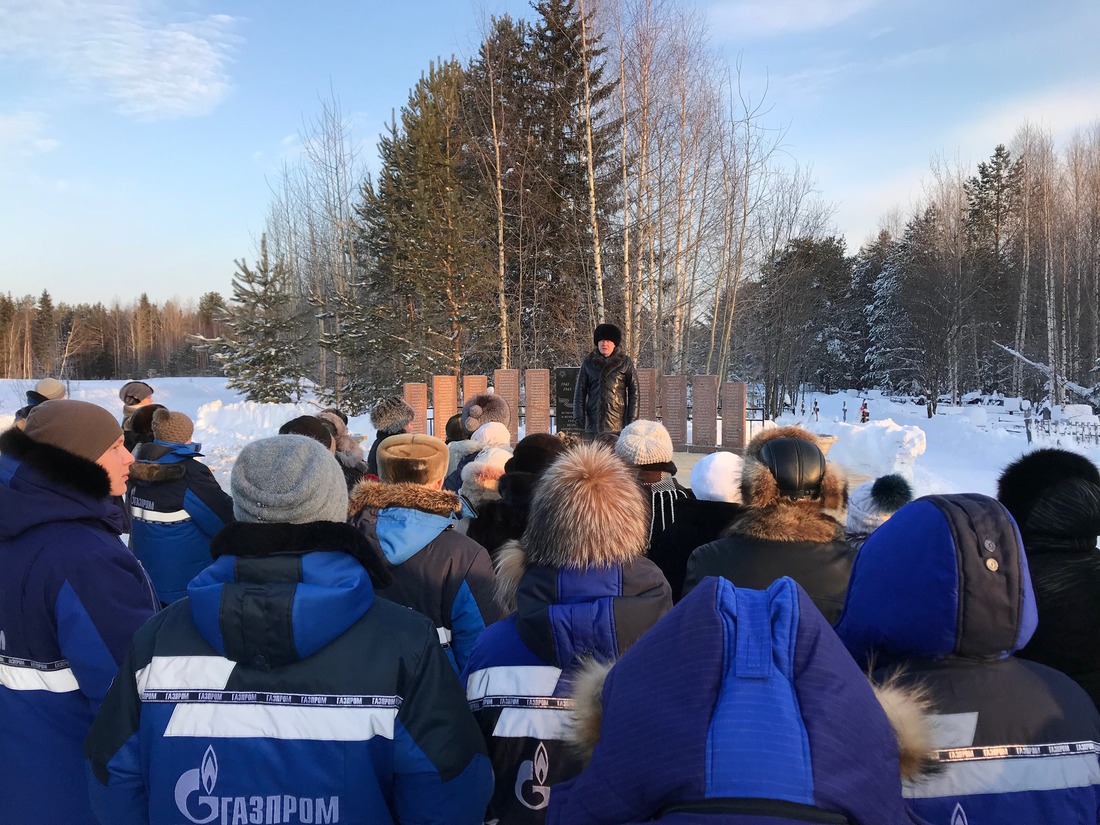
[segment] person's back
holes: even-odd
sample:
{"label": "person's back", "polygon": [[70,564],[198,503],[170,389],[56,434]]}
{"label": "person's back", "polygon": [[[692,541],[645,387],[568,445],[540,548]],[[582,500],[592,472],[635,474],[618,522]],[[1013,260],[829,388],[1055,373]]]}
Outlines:
{"label": "person's back", "polygon": [[1018,655],[1061,670],[1083,686],[1100,709],[1100,552],[1097,548],[1097,537],[1100,533],[1100,472],[1087,458],[1061,449],[1042,449],[1026,455],[1006,468],[998,483],[998,497],[1013,515],[1020,527],[1035,591],[1039,622],[1034,634]]}
{"label": "person's back", "polygon": [[742,499],[747,509],[729,526],[724,537],[695,549],[688,561],[683,592],[684,596],[707,575],[721,575],[740,587],[764,589],[780,576],[789,576],[799,583],[830,622],[836,619],[842,608],[854,552],[843,540],[843,527],[825,511],[842,508],[846,498],[846,483],[840,473],[824,459],[812,434],[795,426],[771,429],[755,437],[745,452],[742,474]]}
{"label": "person's back", "polygon": [[492,597],[494,576],[487,550],[454,529],[465,509],[459,495],[439,488],[448,463],[446,444],[430,436],[400,433],[381,442],[377,455],[382,482],[364,480],[352,491],[349,509],[351,523],[387,563],[393,583],[377,591],[379,596],[422,613],[434,622],[441,643],[460,672],[479,634],[501,614]]}
{"label": "person's back", "polygon": [[129,546],[149,574],[160,600],[167,604],[185,596],[187,583],[210,563],[209,545],[212,539],[232,518],[232,499],[221,488],[209,469],[199,461],[201,445],[192,442],[193,424],[185,414],[161,409],[154,414],[152,424],[155,441],[139,445],[135,452],[136,461],[130,468],[130,488],[127,496],[132,522]]}
{"label": "person's back", "polygon": [[0,553],[5,569],[0,581],[0,772],[3,822],[62,822],[68,825],[94,824],[84,777],[81,743],[136,631],[158,607],[146,575],[119,538],[125,523],[119,500],[132,459],[124,449],[122,430],[109,411],[80,400],[45,401],[31,409],[23,430],[12,429],[0,436]]}
{"label": "person's back", "polygon": [[510,615],[487,629],[477,641],[463,675],[467,695],[487,743],[497,782],[488,817],[502,825],[537,825],[543,822],[551,786],[575,775],[582,765],[566,741],[573,714],[568,694],[579,670],[586,660],[612,661],[621,655],[672,606],[670,590],[659,570],[643,556],[648,534],[648,514],[644,494],[633,481],[630,470],[609,449],[584,444],[565,453],[545,472],[537,487],[522,540],[505,545],[498,557],[498,600],[509,608]]}
{"label": "person's back", "polygon": [[922,685],[935,711],[933,730],[941,774],[904,789],[918,813],[933,822],[1023,822],[1095,825],[1100,804],[1100,772],[1095,745],[1100,735],[1100,715],[1085,692],[1063,673],[1011,655],[1028,641],[1036,625],[1035,603],[1026,559],[1014,520],[1000,503],[983,495],[926,496],[902,508],[866,539],[853,569],[846,606],[835,629],[860,665],[874,664],[885,674],[898,667],[898,683]]}
{"label": "person's back", "polygon": [[166,609],[139,633],[89,735],[86,750],[91,763],[93,803],[102,822],[163,824],[183,822],[481,823],[492,781],[490,768],[460,687],[429,620],[375,596],[372,581],[385,581],[385,567],[357,532],[345,523],[346,490],[340,469],[321,445],[303,436],[283,435],[247,445],[233,469],[232,488],[238,521],[219,533],[211,549],[216,561],[189,585],[187,597]]}

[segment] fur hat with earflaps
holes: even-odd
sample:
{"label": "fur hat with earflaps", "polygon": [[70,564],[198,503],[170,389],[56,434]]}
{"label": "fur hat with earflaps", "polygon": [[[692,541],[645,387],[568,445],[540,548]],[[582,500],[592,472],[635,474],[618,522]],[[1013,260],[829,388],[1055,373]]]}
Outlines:
{"label": "fur hat with earflaps", "polygon": [[[843,821],[856,825],[916,825],[921,822],[908,808],[902,796],[902,779],[918,779],[931,765],[932,743],[927,717],[932,707],[925,696],[890,682],[880,690],[871,685],[807,595],[792,579],[783,577],[763,591],[738,588],[721,578],[707,578],[634,644],[614,666],[593,662],[573,680],[574,718],[569,738],[587,765],[578,778],[554,789],[553,821],[576,823],[655,821],[668,809],[701,810],[709,797],[727,797],[732,802],[756,800],[756,813],[767,809],[778,821]],[[751,808],[721,817],[724,822],[759,821]],[[775,809],[785,803],[792,808],[786,817]]]}
{"label": "fur hat with earflaps", "polygon": [[567,451],[544,472],[534,492],[528,515],[527,526],[521,540],[506,543],[498,553],[498,602],[507,609],[514,609],[516,588],[527,567],[542,566],[559,569],[584,570],[591,568],[608,568],[643,556],[649,540],[649,504],[631,469],[609,448],[592,444],[582,444]]}

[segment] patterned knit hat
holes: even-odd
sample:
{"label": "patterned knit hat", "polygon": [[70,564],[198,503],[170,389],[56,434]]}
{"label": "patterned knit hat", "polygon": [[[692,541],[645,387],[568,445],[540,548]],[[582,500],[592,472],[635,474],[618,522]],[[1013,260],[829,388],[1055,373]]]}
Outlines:
{"label": "patterned knit hat", "polygon": [[620,433],[614,449],[619,456],[628,464],[638,466],[669,463],[673,458],[673,445],[667,429],[661,423],[645,420],[637,420],[626,426]]}
{"label": "patterned knit hat", "polygon": [[64,399],[44,402],[33,407],[26,420],[24,434],[37,443],[47,444],[91,461],[95,462],[123,436],[122,430],[113,415],[98,405],[82,401]]}
{"label": "patterned knit hat", "polygon": [[191,442],[194,429],[193,421],[185,414],[181,412],[172,412],[163,408],[155,411],[152,417],[152,430],[155,440],[177,444],[186,444]]}
{"label": "patterned knit hat", "polygon": [[234,514],[238,521],[288,524],[302,524],[320,521],[345,523],[348,505],[347,489],[343,473],[334,457],[316,440],[297,434],[285,434],[259,440],[246,445],[240,453],[232,470],[231,481]]}

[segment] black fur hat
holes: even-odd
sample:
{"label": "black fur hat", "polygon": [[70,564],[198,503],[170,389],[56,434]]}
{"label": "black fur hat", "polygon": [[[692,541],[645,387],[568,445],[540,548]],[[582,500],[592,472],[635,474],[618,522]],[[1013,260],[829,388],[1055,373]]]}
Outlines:
{"label": "black fur hat", "polygon": [[1100,471],[1086,458],[1070,451],[1050,448],[1037,450],[1020,458],[1005,469],[998,482],[998,498],[1012,514],[1024,536],[1082,537],[1092,542],[1100,532]]}
{"label": "black fur hat", "polygon": [[621,345],[622,339],[622,332],[617,326],[607,323],[602,323],[596,326],[593,336],[594,345],[598,345],[601,340],[609,340],[617,347]]}

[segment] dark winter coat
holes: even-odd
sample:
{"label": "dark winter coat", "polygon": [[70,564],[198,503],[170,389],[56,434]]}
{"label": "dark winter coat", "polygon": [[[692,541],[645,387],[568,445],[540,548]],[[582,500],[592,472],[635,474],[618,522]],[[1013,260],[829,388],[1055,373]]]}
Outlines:
{"label": "dark winter coat", "polygon": [[458,672],[464,666],[477,639],[485,628],[501,616],[493,597],[495,579],[487,550],[454,528],[463,514],[462,502],[456,494],[407,483],[397,484],[363,481],[353,490],[349,506],[351,522],[388,564],[394,583],[377,591],[379,596],[418,611],[434,622],[441,643]]}
{"label": "dark winter coat", "polygon": [[211,562],[209,551],[210,542],[225,525],[233,521],[232,499],[221,488],[209,469],[199,461],[201,445],[155,441],[137,446],[135,453],[136,462],[130,467],[130,484],[127,498],[132,519],[130,547],[149,575],[161,601],[167,604],[185,596],[188,582]]}
{"label": "dark winter coat", "polygon": [[1095,748],[1100,736],[1100,715],[1087,694],[1065,674],[1011,655],[1027,642],[1036,626],[1036,607],[1027,562],[1015,523],[1000,502],[981,495],[928,496],[903,507],[866,540],[854,565],[845,609],[835,630],[861,666],[873,661],[882,668],[901,666],[900,683],[922,685],[935,709],[934,741],[942,774],[904,788],[918,814],[936,823],[1058,823],[1062,825],[1095,825],[1100,807],[1100,771]]}
{"label": "dark winter coat", "polygon": [[610,356],[605,357],[595,348],[584,359],[579,369],[574,396],[574,422],[576,427],[590,434],[605,432],[618,432],[637,418],[637,376],[632,360],[620,347],[616,347]]}
{"label": "dark winter coat", "polygon": [[509,541],[516,540],[522,536],[527,523],[527,517],[534,488],[539,478],[539,474],[520,472],[506,472],[498,481],[499,500],[483,502],[478,509],[477,518],[470,520],[467,532],[468,537],[487,549],[494,561],[501,547]]}
{"label": "dark winter coat", "polygon": [[682,594],[688,561],[693,551],[698,547],[718,539],[722,534],[745,510],[744,505],[720,501],[713,501],[690,498],[676,501],[676,520],[652,541],[648,556],[662,571],[669,582],[675,601],[679,600]]}
{"label": "dark winter coat", "polygon": [[[672,527],[681,514],[681,506],[687,501],[694,499],[694,494],[688,489],[679,484],[672,472],[648,468],[635,468],[641,485],[650,498],[650,546],[659,541],[664,532]],[[675,464],[650,466],[669,466],[675,471]]]}
{"label": "dark winter coat", "polygon": [[372,443],[366,461],[365,473],[378,477],[377,452],[380,443],[390,436],[400,434],[405,432],[405,426],[400,427],[402,428],[391,431],[378,431],[375,439]]}
{"label": "dark winter coat", "polygon": [[573,704],[568,697],[574,675],[588,657],[613,662],[671,607],[671,594],[661,572],[648,560],[639,557],[610,567],[581,570],[526,565],[524,550],[517,541],[501,550],[499,588],[503,599],[515,598],[515,613],[484,631],[462,673],[469,701],[486,740],[497,784],[487,817],[505,825],[536,825],[543,822],[551,786],[577,775],[582,764],[566,742]]}
{"label": "dark winter coat", "polygon": [[625,825],[654,822],[670,825],[795,825],[809,822],[857,825],[920,825],[902,798],[899,741],[908,741],[902,726],[894,727],[862,673],[807,597],[790,579],[780,579],[765,592],[735,588],[726,581],[710,577],[649,631],[606,674],[589,668],[576,684],[576,740],[592,757],[582,774],[553,788],[547,821],[553,825]]}
{"label": "dark winter coat", "polygon": [[71,825],[96,825],[89,803],[81,745],[135,632],[156,610],[157,602],[145,573],[119,537],[125,522],[119,498],[111,496],[108,474],[95,463],[48,445],[36,443],[14,428],[0,436],[0,632],[0,795],[3,799],[2,821],[14,823],[55,822]]}
{"label": "dark winter coat", "polygon": [[101,822],[117,825],[173,825],[184,822],[458,823],[480,825],[493,782],[481,737],[430,621],[401,606],[376,598],[365,564],[378,565],[362,536],[346,524],[318,522],[303,525],[235,523],[218,535],[211,550],[218,559],[188,586],[188,598],[174,603],[139,632],[97,719],[86,746],[92,769],[92,795]]}

